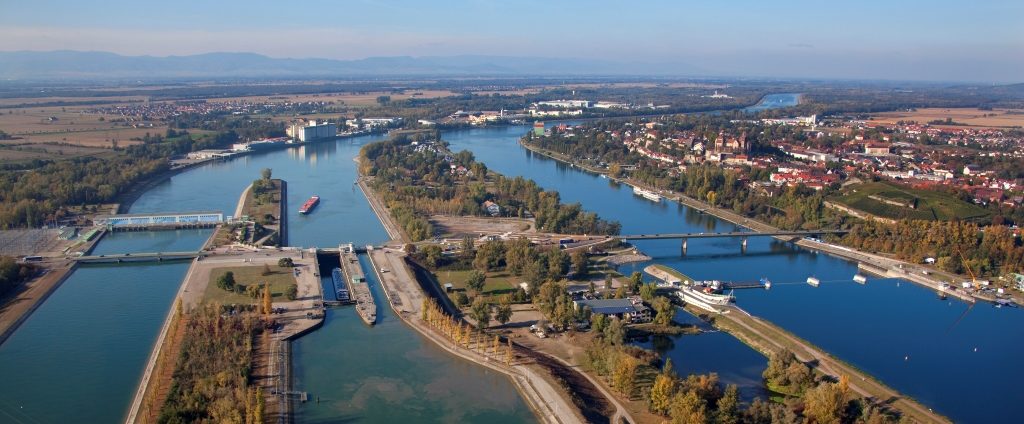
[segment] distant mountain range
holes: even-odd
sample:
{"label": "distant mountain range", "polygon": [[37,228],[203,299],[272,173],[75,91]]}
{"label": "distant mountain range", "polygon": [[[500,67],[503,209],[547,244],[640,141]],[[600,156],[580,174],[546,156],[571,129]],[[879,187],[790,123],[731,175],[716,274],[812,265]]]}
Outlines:
{"label": "distant mountain range", "polygon": [[212,53],[183,56],[126,56],[107,52],[81,51],[15,51],[0,53],[0,79],[107,79],[134,78],[144,79],[165,78],[259,77],[331,77],[389,76],[542,76],[605,75],[692,75],[696,70],[692,68],[661,64],[640,64],[587,59],[489,56],[472,55],[437,57],[374,57],[356,60],[308,59],[273,58],[253,53]]}

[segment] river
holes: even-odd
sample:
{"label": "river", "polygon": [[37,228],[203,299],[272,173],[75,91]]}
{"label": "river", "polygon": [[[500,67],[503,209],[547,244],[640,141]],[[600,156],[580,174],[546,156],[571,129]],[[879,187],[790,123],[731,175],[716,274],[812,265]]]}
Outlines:
{"label": "river", "polygon": [[[643,241],[636,244],[655,260],[624,267],[621,271],[627,274],[653,263],[666,264],[698,279],[753,281],[765,276],[774,282],[771,290],[737,290],[738,306],[773,322],[871,374],[887,384],[959,422],[987,423],[1016,421],[1009,418],[1022,412],[1024,396],[1015,386],[1024,375],[1024,363],[1015,359],[1015,354],[1024,350],[1024,332],[1012,330],[1024,322],[1021,308],[998,308],[982,303],[972,307],[958,300],[939,300],[934,292],[898,279],[871,279],[864,286],[851,281],[857,270],[856,264],[766,238],[750,238],[745,254],[736,239],[692,239],[685,257],[681,256],[680,241]],[[739,229],[735,225],[670,202],[655,203],[632,194],[632,189],[524,149],[516,143],[526,127],[497,129],[474,129],[444,134],[454,150],[469,149],[492,170],[508,175],[522,175],[536,180],[543,187],[559,191],[565,202],[579,202],[602,217],[621,221],[623,234],[641,234],[695,232],[727,232]],[[766,361],[745,346],[702,335],[677,337],[667,351],[680,373],[718,371],[723,381],[755,390]],[[804,282],[811,275],[823,281],[818,289]],[[981,389],[981,393],[966,393],[965,387]]]}
{"label": "river", "polygon": [[[933,293],[910,283],[876,278],[861,286],[849,280],[856,271],[854,264],[767,239],[751,238],[745,254],[735,239],[690,240],[687,256],[681,257],[678,241],[646,241],[637,244],[658,263],[669,265],[697,278],[733,280],[772,279],[773,290],[737,290],[738,305],[785,328],[960,422],[1012,422],[1024,404],[1024,397],[1014,384],[1024,375],[1024,365],[1014,356],[1024,348],[1024,334],[1012,330],[1024,317],[1019,309],[996,309],[983,303],[971,308],[955,300],[938,301]],[[0,422],[116,422],[124,416],[150,350],[188,264],[174,264],[89,266],[78,269],[0,348]],[[381,307],[380,324],[372,328],[362,325],[351,308],[330,311],[324,327],[293,343],[293,375],[297,388],[321,399],[296,408],[299,422],[382,421],[448,422],[453,421],[528,422],[536,420],[505,377],[446,355]],[[377,138],[362,137],[246,156],[185,171],[148,191],[131,207],[132,212],[219,210],[232,214],[241,191],[266,167],[289,183],[288,205],[298,205],[314,193],[322,197],[322,204],[305,217],[289,211],[289,242],[296,246],[334,246],[341,242],[378,243],[387,237],[359,190],[353,186],[358,147]],[[444,132],[454,149],[468,149],[495,171],[532,178],[545,187],[560,191],[565,202],[581,202],[585,208],[621,222],[625,233],[732,231],[737,226],[671,203],[654,203],[632,195],[631,189],[529,152],[516,143],[527,127],[499,127]],[[766,359],[724,332],[656,340],[648,344],[672,358],[679,373],[718,372],[724,382],[739,385],[746,399],[761,394],[760,377]],[[114,234],[99,242],[97,253],[186,250],[198,248],[209,235],[209,230]],[[811,274],[823,280],[820,288],[802,283]],[[646,266],[647,262],[623,268],[625,274]],[[374,285],[379,305],[386,304]],[[694,319],[680,312],[680,320]]]}

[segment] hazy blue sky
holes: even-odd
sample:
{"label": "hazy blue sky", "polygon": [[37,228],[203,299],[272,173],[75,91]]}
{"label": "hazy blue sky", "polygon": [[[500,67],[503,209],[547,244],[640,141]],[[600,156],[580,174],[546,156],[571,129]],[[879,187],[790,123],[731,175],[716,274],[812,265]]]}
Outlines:
{"label": "hazy blue sky", "polygon": [[294,5],[279,1],[146,1],[0,0],[0,50],[98,50],[124,54],[177,55],[219,51],[254,52],[276,57],[317,57],[343,59],[401,55],[423,56],[477,54],[514,56],[571,57],[678,64],[683,74],[999,81],[1024,81],[1024,0],[924,1],[728,1],[532,1],[445,0],[436,2],[364,1],[301,1]]}

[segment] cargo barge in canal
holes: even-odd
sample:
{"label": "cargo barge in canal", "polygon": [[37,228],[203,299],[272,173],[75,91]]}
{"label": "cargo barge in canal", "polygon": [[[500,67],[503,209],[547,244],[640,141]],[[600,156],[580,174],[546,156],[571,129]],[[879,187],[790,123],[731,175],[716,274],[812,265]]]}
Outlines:
{"label": "cargo barge in canal", "polygon": [[349,293],[354,300],[356,305],[356,310],[362,320],[369,325],[374,325],[376,321],[377,313],[376,305],[369,287],[364,273],[354,248],[352,244],[339,246],[341,267],[349,287]]}
{"label": "cargo barge in canal", "polygon": [[298,212],[301,214],[307,214],[313,210],[320,202],[320,196],[314,195],[309,199],[299,208]]}

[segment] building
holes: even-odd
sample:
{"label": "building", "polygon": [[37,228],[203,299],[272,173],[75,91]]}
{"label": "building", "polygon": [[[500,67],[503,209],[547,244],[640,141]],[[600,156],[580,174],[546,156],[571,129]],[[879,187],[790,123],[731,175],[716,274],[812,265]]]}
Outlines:
{"label": "building", "polygon": [[540,136],[544,136],[545,126],[544,122],[540,121],[536,121],[535,123],[534,121],[533,127],[534,135]]}
{"label": "building", "polygon": [[639,297],[634,296],[626,299],[586,299],[574,301],[574,305],[577,310],[585,307],[589,307],[592,313],[611,317],[614,316],[629,322],[645,322],[650,321],[652,316],[650,308],[643,304]]}
{"label": "building", "polygon": [[286,131],[290,137],[301,142],[333,138],[337,136],[337,128],[335,124],[327,122],[322,122],[315,120],[311,120],[306,123],[299,122],[291,125]]}
{"label": "building", "polygon": [[483,203],[483,206],[488,213],[492,216],[497,216],[500,214],[501,210],[499,205],[489,200],[488,200]]}
{"label": "building", "polygon": [[882,142],[876,141],[870,141],[864,144],[864,153],[869,156],[886,156],[890,154],[890,145]]}
{"label": "building", "polygon": [[537,102],[537,106],[541,106],[557,108],[563,108],[567,109],[572,108],[588,108],[592,107],[593,102],[586,100],[567,100],[562,99],[558,100]]}

